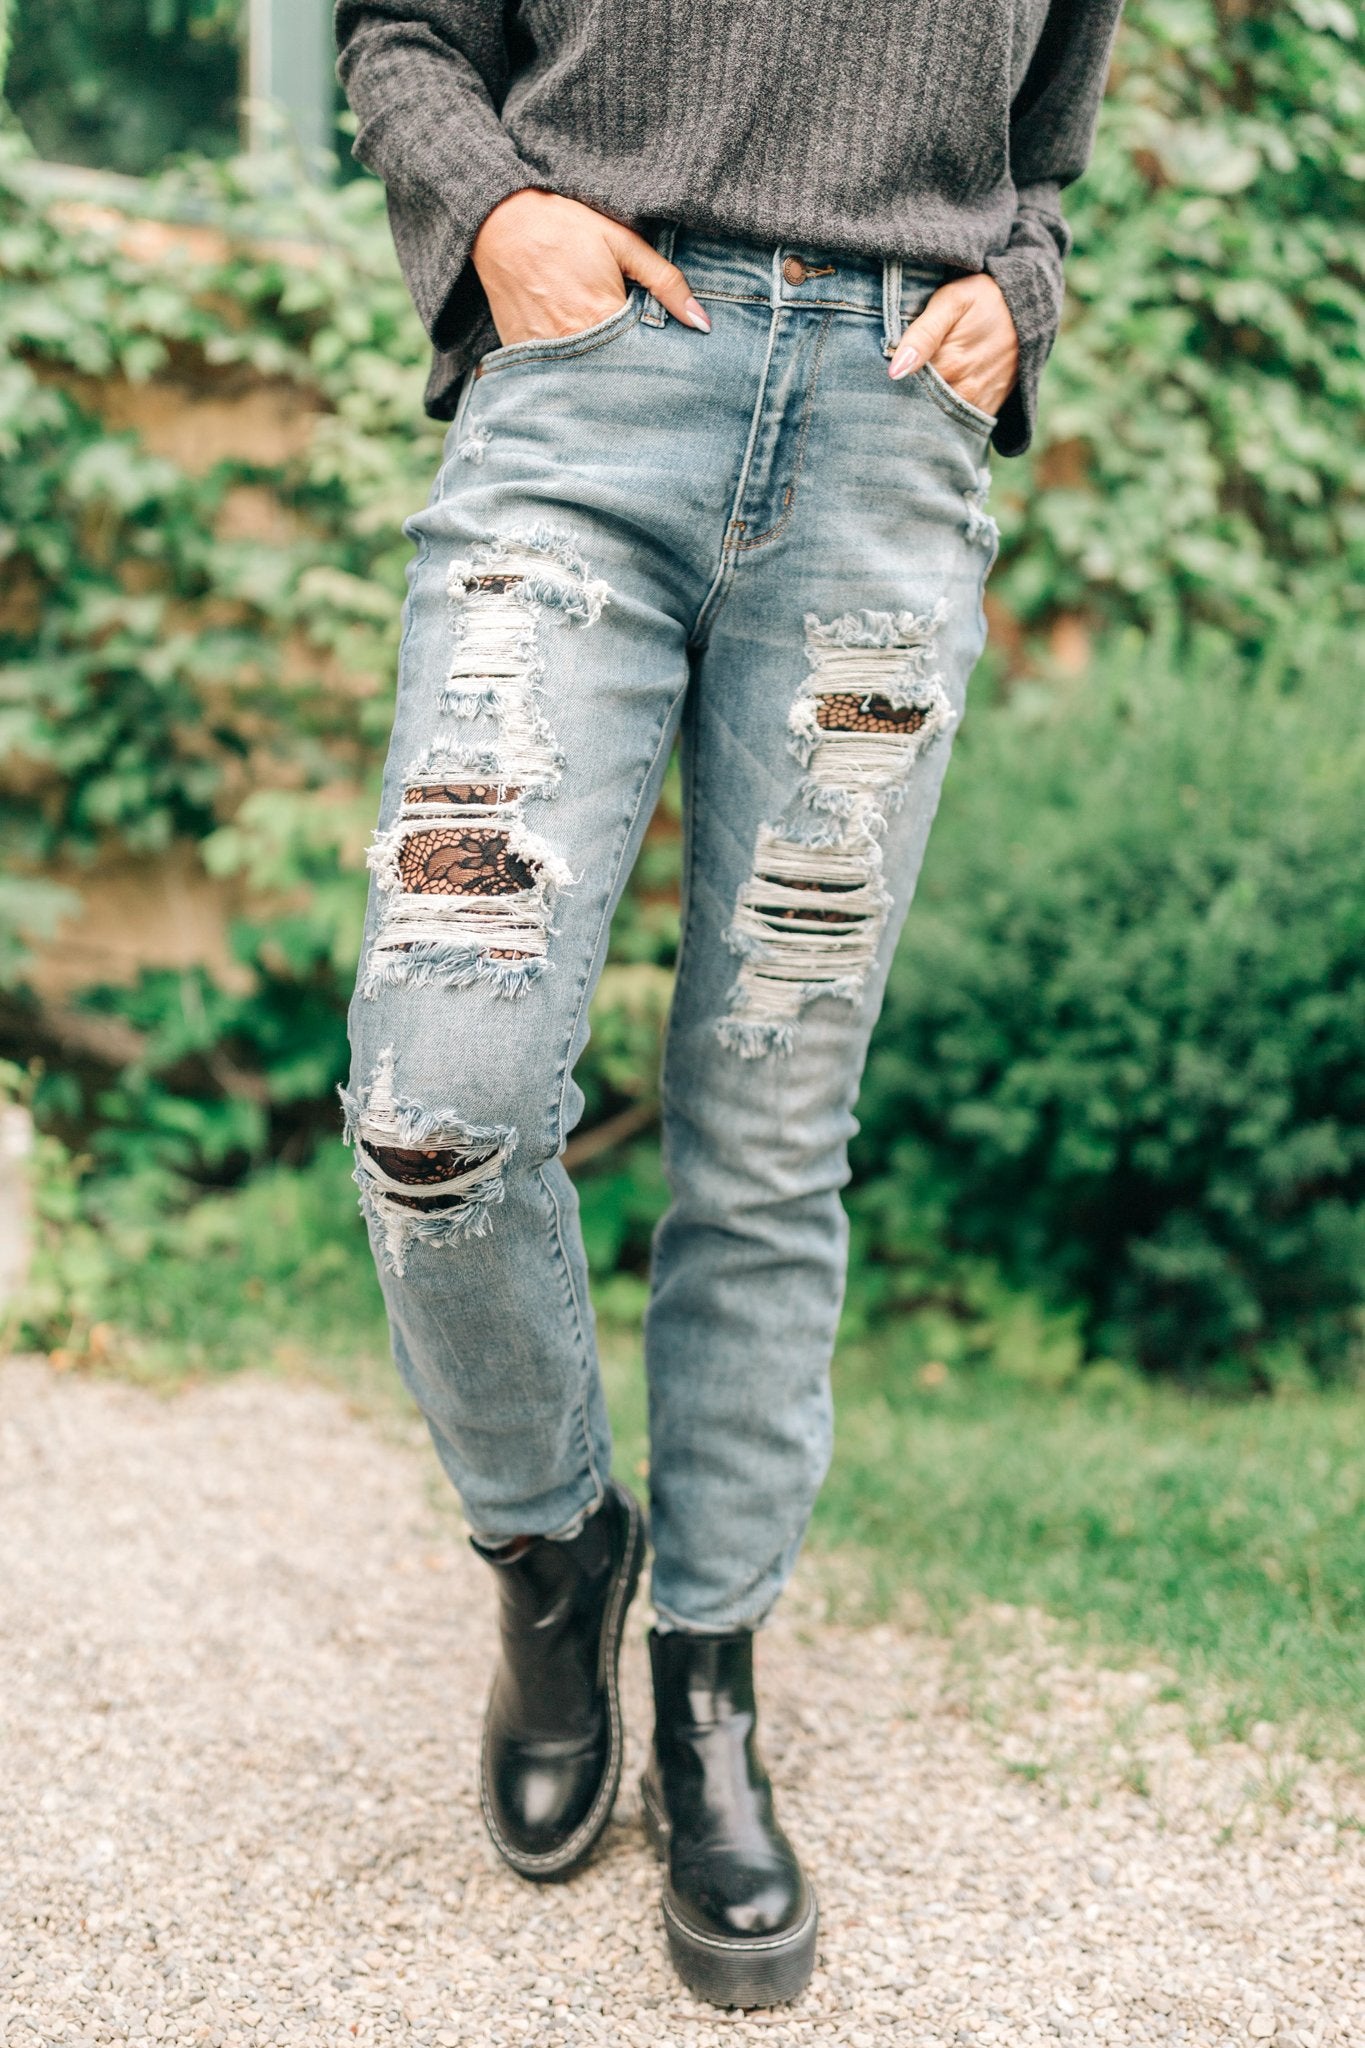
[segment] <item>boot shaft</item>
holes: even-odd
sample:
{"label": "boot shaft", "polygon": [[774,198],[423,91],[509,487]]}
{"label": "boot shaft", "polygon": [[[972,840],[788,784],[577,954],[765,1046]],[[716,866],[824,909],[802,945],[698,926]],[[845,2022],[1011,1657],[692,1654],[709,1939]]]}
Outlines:
{"label": "boot shaft", "polygon": [[583,1721],[602,1685],[602,1618],[619,1560],[627,1511],[613,1488],[575,1536],[565,1541],[536,1536],[523,1551],[506,1558],[474,1545],[494,1569],[499,1602],[501,1658],[497,1682],[506,1711],[525,1731]]}

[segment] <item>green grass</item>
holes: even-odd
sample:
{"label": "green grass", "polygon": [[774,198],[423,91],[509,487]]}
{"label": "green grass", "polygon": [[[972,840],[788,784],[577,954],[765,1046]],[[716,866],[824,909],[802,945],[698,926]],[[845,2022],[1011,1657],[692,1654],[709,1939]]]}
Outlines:
{"label": "green grass", "polygon": [[1044,1394],[990,1374],[957,1375],[936,1386],[878,1386],[875,1358],[841,1360],[837,1456],[816,1520],[823,1543],[857,1545],[871,1560],[874,1597],[885,1607],[912,1591],[946,1627],[976,1598],[1039,1607],[1109,1649],[1154,1653],[1193,1686],[1224,1691],[1230,1716],[1365,1730],[1365,1397],[1346,1391],[1231,1404],[1200,1400],[1161,1385],[1117,1385]]}
{"label": "green grass", "polygon": [[[1108,1658],[1156,1658],[1179,1674],[1191,1700],[1221,1694],[1221,1724],[1234,1736],[1267,1719],[1343,1754],[1365,1739],[1365,1395],[1336,1391],[1269,1400],[1213,1402],[1161,1385],[1107,1379],[1066,1392],[1038,1390],[986,1370],[952,1374],[936,1384],[887,1387],[885,1354],[872,1346],[836,1360],[837,1452],[815,1514],[811,1543],[833,1560],[857,1555],[844,1610],[860,1619],[918,1610],[947,1633],[981,1600],[1042,1609]],[[609,1314],[603,1317],[602,1352],[622,1475],[637,1483],[646,1453],[639,1341]],[[617,1282],[603,1292],[608,1312],[625,1292]],[[838,1601],[838,1572],[822,1577]]]}
{"label": "green grass", "polygon": [[[855,1561],[859,1609],[892,1612],[911,1599],[948,1631],[981,1600],[1041,1608],[1110,1656],[1158,1657],[1190,1688],[1221,1691],[1230,1732],[1260,1719],[1296,1725],[1339,1750],[1365,1736],[1365,1394],[1340,1391],[1235,1403],[1206,1400],[1105,1372],[1062,1391],[1043,1391],[990,1371],[899,1366],[915,1346],[846,1346],[836,1366],[839,1423],[836,1461],[815,1516],[815,1548]],[[338,1147],[303,1174],[267,1173],[238,1195],[206,1201],[115,1263],[94,1352],[134,1378],[164,1384],[247,1367],[314,1372],[370,1408],[403,1399],[387,1359],[380,1301]],[[619,1277],[598,1290],[602,1348],[623,1477],[640,1488],[647,1454],[637,1322],[642,1284]]]}
{"label": "green grass", "polygon": [[98,1315],[90,1350],[139,1383],[172,1385],[255,1366],[277,1370],[311,1370],[359,1399],[387,1403],[401,1397],[389,1359],[383,1306],[356,1209],[349,1154],[339,1145],[327,1148],[306,1171],[270,1170],[231,1195],[206,1197],[185,1214],[164,1224],[130,1225],[116,1217],[104,1237],[116,1255],[106,1256],[94,1297]]}

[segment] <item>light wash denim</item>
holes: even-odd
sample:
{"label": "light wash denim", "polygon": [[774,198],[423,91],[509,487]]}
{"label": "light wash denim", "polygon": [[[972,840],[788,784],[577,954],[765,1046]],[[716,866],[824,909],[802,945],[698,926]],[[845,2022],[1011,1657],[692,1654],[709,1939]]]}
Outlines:
{"label": "light wash denim", "polygon": [[611,1457],[575,1193],[559,1158],[584,1104],[573,1075],[615,911],[680,734],[685,801],[682,946],[662,1077],[664,1157],[672,1203],[656,1234],[647,1323],[655,1609],[664,1625],[716,1631],[760,1623],[791,1571],[831,1450],[829,1366],[846,1270],[846,1150],[869,1036],[925,847],[968,677],[984,640],[981,594],[996,542],[985,504],[989,421],[928,370],[893,385],[886,358],[939,278],[807,249],[764,251],[678,233],[673,254],[714,323],[710,336],[684,328],[637,288],[623,309],[583,334],[497,349],[467,378],[429,504],[408,526],[416,545],[352,1037],[347,1122],[400,1367],[480,1540],[571,1532],[601,1496]]}

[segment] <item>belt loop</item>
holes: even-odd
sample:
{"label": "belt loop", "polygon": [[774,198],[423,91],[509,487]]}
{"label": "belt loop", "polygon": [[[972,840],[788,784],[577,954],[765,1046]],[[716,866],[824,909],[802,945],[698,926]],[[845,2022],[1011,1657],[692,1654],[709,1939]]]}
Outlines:
{"label": "belt loop", "polygon": [[901,308],[903,267],[901,259],[886,258],[883,267],[883,297],[884,355],[889,357],[893,355],[903,333],[903,324]]}
{"label": "belt loop", "polygon": [[[675,223],[664,223],[655,234],[655,248],[666,262],[673,261],[673,250],[678,230]],[[661,328],[665,325],[667,317],[666,309],[651,292],[648,296],[642,319],[643,324]]]}

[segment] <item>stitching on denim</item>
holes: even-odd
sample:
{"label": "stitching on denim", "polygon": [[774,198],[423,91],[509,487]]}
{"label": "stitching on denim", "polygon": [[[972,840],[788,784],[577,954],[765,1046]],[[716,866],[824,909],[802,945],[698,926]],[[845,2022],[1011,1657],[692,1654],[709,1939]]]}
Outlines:
{"label": "stitching on denim", "polygon": [[957,394],[932,364],[926,364],[922,387],[945,415],[966,425],[988,438],[998,423],[998,417],[994,418],[974,408]]}
{"label": "stitching on denim", "polygon": [[553,1218],[551,1233],[552,1249],[557,1256],[573,1316],[580,1382],[578,1418],[587,1470],[599,1499],[604,1491],[604,1483],[597,1463],[589,1413],[589,1399],[595,1350],[588,1345],[586,1320],[564,1239],[563,1217],[557,1195],[547,1175],[547,1164],[542,1164],[537,1176],[549,1200]]}
{"label": "stitching on denim", "polygon": [[[633,805],[626,820],[583,983],[564,1046],[561,1064],[559,1098],[555,1119],[555,1134],[559,1152],[566,1142],[565,1099],[571,1070],[569,1054],[576,1039],[593,980],[591,968],[598,956],[609,923],[610,907],[617,892],[633,828],[677,710],[688,688],[687,678],[671,701],[663,719],[645,775],[641,778]],[[550,1197],[555,1219],[554,1237],[573,1308],[583,1376],[579,1410],[590,1469],[597,1483],[601,1483],[594,1457],[588,1414],[589,1351],[586,1339],[587,1325],[563,1239],[563,1225],[558,1201],[542,1167],[539,1176]]]}
{"label": "stitching on denim", "polygon": [[782,311],[843,312],[870,319],[880,319],[880,310],[872,305],[822,296],[811,295],[797,299],[784,298],[780,303]]}
{"label": "stitching on denim", "polygon": [[737,554],[765,545],[780,536],[791,518],[795,508],[823,358],[831,323],[826,317],[817,338],[798,437],[791,479],[784,500],[784,510],[777,522],[762,534],[741,539],[734,548]]}
{"label": "stitching on denim", "polygon": [[457,454],[477,383],[476,368],[472,364],[464,373],[455,408],[444,436],[442,459],[434,484],[433,503],[439,503],[444,494],[444,483],[447,470]]}
{"label": "stitching on denim", "polygon": [[[583,340],[581,345],[559,347],[544,343],[513,344],[519,353],[499,361],[490,356],[483,359],[479,374],[484,377],[524,365],[546,361],[573,360],[610,344],[639,323],[643,313],[643,295],[639,287],[634,287],[630,300],[612,319],[621,323]],[[563,337],[566,344],[575,342],[576,337]],[[633,312],[634,318],[623,317]]]}
{"label": "stitching on denim", "polygon": [[665,740],[669,735],[677,708],[685,696],[690,678],[685,676],[683,683],[667,707],[644,775],[640,780],[634,803],[626,820],[589,960],[589,966],[566,1040],[562,1062],[560,1092],[556,1122],[556,1136],[561,1150],[568,1139],[564,1124],[564,1103],[570,1071],[569,1052],[577,1036],[583,1012],[590,997],[591,965],[597,959],[609,922],[612,899],[617,893],[630,836],[644,799],[644,794],[657,765]]}
{"label": "stitching on denim", "polygon": [[[401,674],[415,622],[415,594],[418,580],[431,555],[431,541],[424,530],[417,533],[417,550],[408,572],[408,586],[404,604],[404,615],[396,661],[397,671]],[[428,509],[439,503],[439,495],[432,495]],[[436,481],[438,488],[446,466],[444,463]]]}
{"label": "stitching on denim", "polygon": [[[680,881],[680,918],[672,1000],[665,1035],[661,1065],[660,1150],[666,1169],[670,1154],[670,1125],[667,1083],[672,1020],[675,1010],[680,1015],[695,947],[688,943],[696,897],[697,827],[699,742],[693,734],[693,766],[691,788],[685,788],[683,812],[684,856]],[[684,721],[692,708],[696,722],[700,719],[699,690],[684,710]]]}
{"label": "stitching on denim", "polygon": [[899,343],[904,324],[902,307],[903,289],[902,266],[900,259],[888,258],[883,264],[881,316],[883,328],[883,353],[890,357]]}
{"label": "stitching on denim", "polygon": [[779,329],[781,307],[772,307],[767,344],[735,492],[728,510],[717,569],[695,617],[688,641],[689,646],[699,644],[703,624],[708,632],[732,580],[739,553],[730,540],[738,521],[738,516],[747,485],[766,400],[768,383]]}
{"label": "stitching on denim", "polygon": [[[656,252],[667,262],[672,262],[674,246],[678,230],[675,223],[664,223],[657,233],[655,240]],[[641,323],[656,328],[664,328],[667,318],[667,310],[653,292],[649,292]]]}

